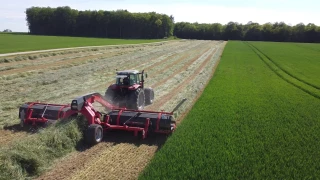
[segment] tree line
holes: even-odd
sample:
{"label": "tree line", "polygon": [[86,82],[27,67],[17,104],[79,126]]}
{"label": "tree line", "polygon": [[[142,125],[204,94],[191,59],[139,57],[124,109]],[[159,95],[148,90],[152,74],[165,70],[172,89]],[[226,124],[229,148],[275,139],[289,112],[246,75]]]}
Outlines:
{"label": "tree line", "polygon": [[259,23],[249,22],[246,24],[240,24],[236,22],[230,22],[225,25],[219,23],[207,24],[192,23],[184,22],[179,22],[175,24],[174,31],[174,35],[181,38],[192,39],[219,40],[238,40],[261,41],[267,41],[290,42],[320,42],[320,26],[310,23],[306,25],[302,23],[297,24],[293,26],[288,25],[283,22],[270,23],[266,23],[261,25]]}
{"label": "tree line", "polygon": [[88,10],[84,11],[80,11],[72,9],[68,6],[61,7],[54,8],[46,7],[35,7],[27,8],[26,13],[26,19],[30,34],[41,35],[75,36],[95,37],[118,38],[161,38],[173,36],[173,27],[174,25],[172,17],[164,14],[159,14],[154,12],[146,13],[131,13],[126,10],[108,11],[92,11]]}
{"label": "tree line", "polygon": [[100,11],[79,11],[66,6],[54,8],[46,7],[35,7],[27,8],[26,13],[27,24],[29,28],[30,34],[41,35],[73,36],[94,37],[117,38],[136,38],[149,39],[170,37],[174,35],[179,38],[190,39],[217,40],[240,40],[263,41],[298,42],[320,42],[320,27],[310,23],[305,25],[301,23],[293,26],[288,25],[283,22],[260,24],[252,22],[245,24],[240,24],[236,22],[230,22],[224,25],[219,23],[205,24],[182,22],[174,23],[174,17],[154,12],[144,13],[131,13],[126,10],[108,11],[98,10]]}

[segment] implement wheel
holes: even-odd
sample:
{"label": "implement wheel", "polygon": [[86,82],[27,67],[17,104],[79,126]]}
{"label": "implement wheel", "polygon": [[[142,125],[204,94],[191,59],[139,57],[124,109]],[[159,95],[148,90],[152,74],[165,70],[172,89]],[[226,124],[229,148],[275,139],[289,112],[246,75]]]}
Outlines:
{"label": "implement wheel", "polygon": [[92,145],[93,145],[97,144],[101,142],[103,138],[103,129],[101,125],[95,124],[90,124],[86,132],[85,140],[87,144]]}

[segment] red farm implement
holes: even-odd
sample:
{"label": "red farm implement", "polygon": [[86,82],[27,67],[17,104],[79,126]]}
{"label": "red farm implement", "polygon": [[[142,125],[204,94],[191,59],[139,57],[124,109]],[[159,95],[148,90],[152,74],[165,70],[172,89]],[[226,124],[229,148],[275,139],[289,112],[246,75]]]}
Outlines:
{"label": "red farm implement", "polygon": [[[148,133],[154,133],[171,134],[176,128],[176,123],[173,116],[173,112],[179,108],[186,99],[180,102],[172,112],[156,111],[150,111],[120,108],[111,104],[99,93],[92,93],[75,98],[70,104],[65,105],[34,102],[29,102],[22,105],[19,110],[19,117],[21,120],[22,124],[30,124],[35,125],[39,123],[46,123],[50,121],[56,121],[60,119],[66,119],[72,116],[76,116],[81,113],[87,119],[88,125],[87,130],[85,135],[87,144],[97,144],[102,140],[104,131],[115,130],[132,131],[136,137],[139,133],[144,140]],[[107,113],[103,113],[94,109],[93,102],[97,102],[110,111]]]}

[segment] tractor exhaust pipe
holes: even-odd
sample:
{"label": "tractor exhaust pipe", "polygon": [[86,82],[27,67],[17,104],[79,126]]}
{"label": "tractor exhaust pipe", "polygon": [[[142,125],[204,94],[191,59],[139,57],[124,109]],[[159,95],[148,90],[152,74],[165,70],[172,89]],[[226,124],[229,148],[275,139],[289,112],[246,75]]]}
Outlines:
{"label": "tractor exhaust pipe", "polygon": [[184,98],[171,112],[172,113],[179,109],[179,107],[188,99]]}

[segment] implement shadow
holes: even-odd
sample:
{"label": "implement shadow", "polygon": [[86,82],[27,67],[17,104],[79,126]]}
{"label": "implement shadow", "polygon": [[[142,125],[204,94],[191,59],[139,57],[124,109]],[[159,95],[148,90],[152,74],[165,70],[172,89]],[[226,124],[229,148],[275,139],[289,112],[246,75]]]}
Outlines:
{"label": "implement shadow", "polygon": [[[134,146],[138,147],[142,145],[155,146],[157,147],[156,152],[160,150],[165,143],[167,139],[170,135],[162,134],[148,133],[145,139],[142,139],[141,136],[134,136],[134,133],[132,132],[116,130],[112,130],[114,131],[109,131],[104,133],[104,136],[102,142],[111,143],[115,146],[116,145],[124,143],[136,145]],[[77,151],[85,151],[91,148],[92,146],[87,145],[83,140],[82,141],[78,143],[77,148],[76,146]]]}
{"label": "implement shadow", "polygon": [[113,144],[128,143],[133,144],[138,147],[141,145],[156,146],[157,146],[157,151],[161,148],[166,141],[169,136],[170,135],[163,134],[159,134],[151,133],[147,134],[146,138],[144,139],[143,140],[141,136],[134,136],[134,133],[132,132],[115,131],[112,131],[105,133],[105,136],[104,141],[108,142],[112,142]]}
{"label": "implement shadow", "polygon": [[36,133],[42,128],[43,128],[42,126],[38,126],[24,125],[22,128],[20,124],[13,124],[15,125],[6,126],[2,129],[7,130],[13,132],[13,133],[24,132],[32,134]]}

